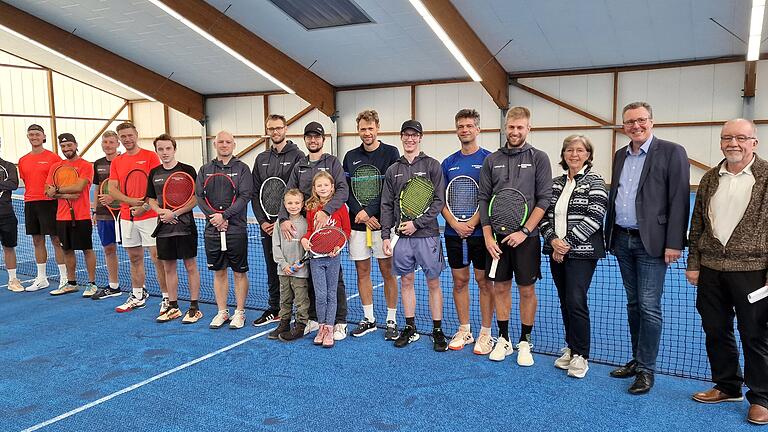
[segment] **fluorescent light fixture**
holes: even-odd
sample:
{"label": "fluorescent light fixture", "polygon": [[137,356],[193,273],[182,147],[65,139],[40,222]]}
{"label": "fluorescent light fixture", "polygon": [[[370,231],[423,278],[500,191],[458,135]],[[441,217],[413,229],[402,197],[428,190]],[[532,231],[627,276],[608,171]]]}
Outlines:
{"label": "fluorescent light fixture", "polygon": [[295,91],[279,80],[216,38],[166,5],[161,0],[148,0],[153,4],[185,25],[235,58],[273,83],[288,93],[295,94]]}
{"label": "fluorescent light fixture", "polygon": [[748,44],[747,61],[755,61],[759,59],[762,34],[763,20],[766,0],[753,0],[751,12],[749,36]]}
{"label": "fluorescent light fixture", "polygon": [[449,37],[439,23],[435,19],[420,0],[409,0],[410,2],[426,22],[436,35],[443,43],[450,52],[475,82],[480,82],[482,79],[458,48]]}
{"label": "fluorescent light fixture", "polygon": [[131,92],[135,93],[148,100],[156,102],[156,99],[121,82],[90,67],[55,50],[5,26],[0,23],[0,29],[40,48],[58,57],[71,63],[96,75]]}

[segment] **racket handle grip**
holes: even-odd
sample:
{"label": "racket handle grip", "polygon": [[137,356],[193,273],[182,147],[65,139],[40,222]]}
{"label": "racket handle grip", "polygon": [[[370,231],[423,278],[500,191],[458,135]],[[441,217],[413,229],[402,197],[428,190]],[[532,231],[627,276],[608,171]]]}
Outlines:
{"label": "racket handle grip", "polygon": [[221,247],[221,251],[227,251],[227,247],[226,232],[224,231],[220,231],[220,237]]}
{"label": "racket handle grip", "polygon": [[468,248],[467,239],[465,238],[463,239],[462,240],[462,254],[463,262],[462,260],[463,265],[467,265],[469,264],[468,255]]}
{"label": "racket handle grip", "polygon": [[496,276],[496,272],[499,260],[497,259],[493,259],[488,275],[489,278],[495,278]]}
{"label": "racket handle grip", "polygon": [[372,243],[372,230],[371,232],[370,228],[366,227],[366,244],[369,248],[373,246]]}
{"label": "racket handle grip", "polygon": [[392,252],[393,256],[394,254],[395,246],[398,240],[399,240],[399,236],[396,234],[394,234],[391,238],[390,244],[390,248]]}

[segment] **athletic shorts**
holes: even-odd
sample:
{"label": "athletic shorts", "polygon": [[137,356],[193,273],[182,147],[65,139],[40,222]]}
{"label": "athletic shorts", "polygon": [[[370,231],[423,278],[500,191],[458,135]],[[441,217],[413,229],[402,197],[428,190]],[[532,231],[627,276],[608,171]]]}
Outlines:
{"label": "athletic shorts", "polygon": [[37,201],[25,202],[24,207],[26,235],[46,235],[53,236],[57,235],[56,213],[58,204],[56,200]]}
{"label": "athletic shorts", "polygon": [[502,252],[497,268],[495,278],[488,277],[493,260],[486,250],[486,277],[490,280],[498,282],[503,282],[510,281],[514,275],[515,281],[518,286],[526,286],[534,284],[539,279],[541,279],[541,272],[540,268],[541,262],[541,249],[539,236],[528,237],[523,243],[514,248],[506,244],[499,244]]}
{"label": "athletic shorts", "polygon": [[416,238],[404,236],[397,240],[393,254],[393,275],[400,276],[414,272],[417,267],[421,267],[427,279],[433,279],[438,278],[445,266],[442,248],[442,244],[439,237],[418,237]]}
{"label": "athletic shorts", "polygon": [[[467,261],[472,264],[475,269],[485,271],[487,251],[485,245],[483,236],[471,236],[466,239],[467,249]],[[447,254],[449,266],[453,269],[460,269],[465,268],[470,264],[464,264],[463,249],[463,243],[462,238],[455,236],[445,236],[446,254]]]}
{"label": "athletic shorts", "polygon": [[373,231],[371,234],[372,245],[370,248],[367,244],[366,231],[354,231],[353,229],[348,242],[350,259],[354,261],[361,261],[371,258],[372,256],[377,259],[381,259],[390,258],[383,251],[383,241],[381,237],[381,231]]}
{"label": "athletic shorts", "polygon": [[116,236],[116,222],[113,220],[97,220],[97,230],[99,235],[100,241],[102,246],[106,246],[117,243]]}
{"label": "athletic shorts", "polygon": [[228,267],[238,273],[245,273],[249,271],[247,250],[248,242],[248,238],[246,233],[235,235],[227,235],[226,239],[227,245],[227,251],[221,251],[221,243],[219,235],[213,236],[204,236],[204,243],[207,261],[207,266],[209,270],[214,271],[222,270]]}
{"label": "athletic shorts", "polygon": [[93,249],[92,240],[92,220],[76,220],[73,227],[72,221],[57,221],[57,233],[62,249],[67,251],[80,250],[89,250]]}
{"label": "athletic shorts", "polygon": [[141,220],[132,222],[128,220],[121,219],[120,233],[122,238],[122,245],[124,248],[137,247],[149,247],[156,246],[156,239],[152,235],[156,227],[158,222],[156,218],[148,218],[150,219]]}
{"label": "athletic shorts", "polygon": [[0,243],[3,247],[14,248],[17,246],[18,229],[18,222],[15,214],[10,214],[10,215],[0,218]]}
{"label": "athletic shorts", "polygon": [[160,260],[183,260],[197,257],[197,235],[180,235],[182,236],[162,237],[158,237],[156,240],[157,253]]}

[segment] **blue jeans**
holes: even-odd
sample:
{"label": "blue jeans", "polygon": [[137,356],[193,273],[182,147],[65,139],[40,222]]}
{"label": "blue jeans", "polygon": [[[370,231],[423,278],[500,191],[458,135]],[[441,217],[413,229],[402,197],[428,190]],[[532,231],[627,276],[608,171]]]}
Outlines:
{"label": "blue jeans", "polygon": [[317,317],[320,324],[334,325],[337,308],[337,288],[340,269],[340,256],[334,257],[323,257],[310,259],[311,275],[313,281],[315,297],[315,302]]}
{"label": "blue jeans", "polygon": [[667,266],[663,257],[651,257],[646,251],[639,236],[620,231],[615,231],[614,254],[617,258],[627,297],[627,309],[631,338],[633,357],[637,364],[637,370],[653,373],[655,369],[662,329],[662,315],[661,300],[663,292],[663,287]]}

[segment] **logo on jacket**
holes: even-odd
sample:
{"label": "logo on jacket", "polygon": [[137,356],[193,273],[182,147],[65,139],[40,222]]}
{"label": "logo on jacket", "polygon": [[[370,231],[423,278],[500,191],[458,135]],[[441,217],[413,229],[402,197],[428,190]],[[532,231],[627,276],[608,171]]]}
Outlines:
{"label": "logo on jacket", "polygon": [[416,176],[424,176],[428,173],[424,172],[414,172],[416,173],[412,173]]}
{"label": "logo on jacket", "polygon": [[493,169],[506,168],[506,165],[495,165],[494,167],[493,165]]}
{"label": "logo on jacket", "polygon": [[526,163],[522,163],[518,165],[521,169],[527,168],[532,166],[532,164]]}
{"label": "logo on jacket", "polygon": [[355,161],[351,164],[356,165],[358,164],[362,161],[359,160]]}

